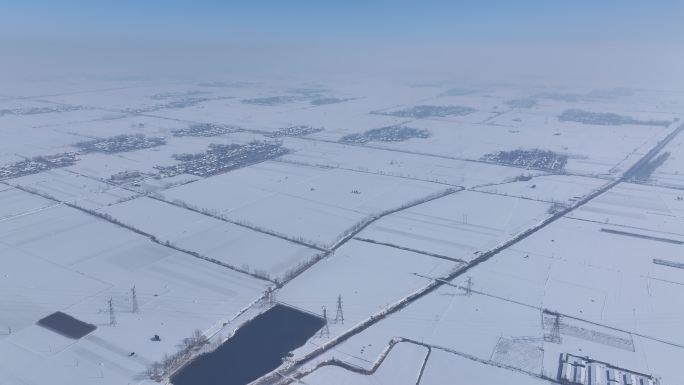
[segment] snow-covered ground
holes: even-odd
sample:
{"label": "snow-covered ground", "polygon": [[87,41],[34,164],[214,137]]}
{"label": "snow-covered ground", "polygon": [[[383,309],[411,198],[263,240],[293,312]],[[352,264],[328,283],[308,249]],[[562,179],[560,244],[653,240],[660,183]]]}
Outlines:
{"label": "snow-covered ground", "polygon": [[[154,383],[147,372],[181,350],[181,345],[198,330],[217,343],[276,302],[322,317],[324,307],[329,324],[287,358],[273,379],[300,377],[308,384],[542,384],[558,380],[560,354],[569,353],[656,378],[661,385],[684,384],[679,364],[684,361],[684,333],[680,332],[684,306],[684,213],[682,133],[668,138],[682,124],[684,93],[642,90],[437,84],[433,85],[269,82],[169,82],[71,79],[6,85],[0,104],[0,385],[110,385]],[[245,155],[225,170],[211,148],[235,148],[260,140],[285,149],[266,160]],[[38,325],[38,321],[58,310],[98,328],[80,339],[72,339]],[[154,146],[103,152],[86,151],[79,142],[134,135],[156,141]],[[202,169],[167,177],[162,168],[200,159],[207,162]],[[647,161],[640,179],[620,177],[642,158]]]}

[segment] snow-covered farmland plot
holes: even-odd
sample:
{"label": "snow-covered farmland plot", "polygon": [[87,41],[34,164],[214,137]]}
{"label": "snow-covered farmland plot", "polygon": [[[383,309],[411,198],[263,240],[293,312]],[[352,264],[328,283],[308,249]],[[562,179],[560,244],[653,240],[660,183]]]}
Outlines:
{"label": "snow-covered farmland plot", "polygon": [[476,257],[478,253],[489,249],[540,221],[548,217],[549,203],[505,196],[468,191],[462,191],[455,194],[392,214],[376,221],[356,237],[380,243],[393,245],[468,261]]}
{"label": "snow-covered farmland plot", "polygon": [[444,191],[447,186],[435,183],[408,180],[385,176],[379,176],[345,170],[320,168],[274,162],[266,162],[261,164],[167,190],[162,193],[163,199],[184,205],[260,229],[264,229],[290,238],[304,241],[323,247],[328,247],[335,243],[343,234],[368,218]]}
{"label": "snow-covered farmland plot", "polygon": [[521,175],[538,175],[543,173],[533,170],[524,170],[480,162],[467,161],[436,156],[423,155],[368,147],[343,145],[338,143],[316,142],[294,139],[288,139],[285,144],[298,150],[282,157],[284,161],[293,162],[299,164],[348,169],[363,172],[437,182],[456,186],[471,187],[512,180]]}
{"label": "snow-covered farmland plot", "polygon": [[524,175],[518,179],[524,179],[511,182],[490,185],[476,188],[476,191],[509,196],[519,197],[568,205],[596,190],[610,181],[600,179],[577,176],[559,175],[542,175],[534,177],[530,175]]}
{"label": "snow-covered farmland plot", "polygon": [[3,244],[18,248],[26,252],[35,254],[46,260],[65,266],[72,266],[92,258],[103,258],[127,251],[136,246],[134,239],[148,241],[134,233],[120,229],[105,221],[95,218],[77,210],[62,205],[39,211],[29,215],[17,216],[0,224],[0,234]]}
{"label": "snow-covered farmland plot", "polygon": [[373,385],[414,385],[421,377],[423,365],[428,356],[428,351],[426,347],[409,343],[397,343],[374,371],[367,373],[357,373],[333,364],[322,366],[302,379],[307,383],[314,385],[342,385],[346,384]]}
{"label": "snow-covered farmland plot", "polygon": [[62,202],[66,202],[87,209],[95,209],[137,197],[138,194],[115,185],[105,183],[93,178],[60,169],[57,169],[13,179],[7,183]]}
{"label": "snow-covered farmland plot", "polygon": [[49,155],[67,152],[74,150],[73,144],[81,140],[81,137],[59,132],[48,128],[38,129],[41,133],[29,135],[31,129],[17,127],[11,123],[2,121],[7,120],[7,116],[0,116],[0,124],[5,127],[2,131],[3,140],[0,144],[0,164],[4,165],[39,156]]}
{"label": "snow-covered farmland plot", "polygon": [[503,367],[498,366],[495,362],[489,365],[443,350],[433,349],[427,362],[421,383],[437,385],[449,385],[460,382],[465,384],[476,385],[501,384],[509,383],[519,385],[545,385],[550,383],[548,381],[523,373]]}
{"label": "snow-covered farmland plot", "polygon": [[105,208],[99,212],[109,215],[122,223],[133,227],[153,236],[158,240],[218,261],[246,272],[269,278],[277,279],[282,278],[289,271],[313,258],[320,251],[289,241],[249,229],[161,201],[145,197],[128,201]]}
{"label": "snow-covered farmland plot", "polygon": [[76,142],[96,138],[107,137],[118,134],[129,134],[127,135],[141,134],[149,136],[169,136],[173,130],[187,127],[188,123],[157,118],[150,116],[131,116],[127,115],[122,117],[114,119],[105,119],[95,122],[90,121],[64,124],[58,124],[51,128],[56,131],[72,134]]}
{"label": "snow-covered farmland plot", "polygon": [[335,308],[338,296],[342,296],[344,303],[344,323],[335,323],[330,325],[330,335],[333,336],[379,312],[429,283],[414,274],[443,276],[461,265],[460,263],[390,247],[352,240],[337,250],[330,257],[326,258],[283,287],[278,293],[278,300],[320,315],[322,306],[327,306],[329,319],[334,319],[336,315]]}
{"label": "snow-covered farmland plot", "polygon": [[675,236],[681,238],[684,234],[684,223],[681,219],[684,215],[684,193],[678,190],[633,184],[621,184],[576,210],[572,215],[575,218],[589,220],[604,224],[609,227],[613,225],[621,228],[627,232],[635,232],[629,228],[644,230],[649,233],[656,232],[662,237]]}
{"label": "snow-covered farmland plot", "polygon": [[11,217],[19,215],[23,215],[27,213],[39,210],[55,205],[56,202],[34,195],[12,187],[0,185],[0,213],[0,220],[6,220]]}

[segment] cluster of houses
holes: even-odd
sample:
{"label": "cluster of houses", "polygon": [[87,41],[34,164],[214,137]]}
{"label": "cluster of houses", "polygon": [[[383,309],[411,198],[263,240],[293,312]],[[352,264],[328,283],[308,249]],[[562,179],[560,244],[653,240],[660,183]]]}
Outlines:
{"label": "cluster of houses", "polygon": [[36,157],[0,167],[0,180],[8,179],[37,173],[54,168],[65,167],[75,164],[76,160],[76,153],[63,153],[54,155]]}
{"label": "cluster of houses", "polygon": [[566,110],[558,116],[559,121],[570,121],[584,124],[601,125],[623,125],[627,124],[644,125],[667,126],[671,123],[670,121],[660,120],[640,120],[627,116],[620,115],[613,113],[603,113],[587,111],[579,109],[570,109]]}
{"label": "cluster of houses", "polygon": [[173,130],[172,134],[177,137],[184,137],[188,136],[193,137],[206,137],[217,136],[241,131],[240,128],[223,124],[209,123],[195,123],[197,124],[192,124],[186,128]]}
{"label": "cluster of houses", "polygon": [[7,115],[32,115],[50,113],[54,113],[72,111],[76,111],[90,108],[82,106],[62,105],[54,105],[47,107],[29,107],[6,109],[0,109],[0,116]]}
{"label": "cluster of houses", "polygon": [[272,138],[276,138],[288,136],[293,137],[304,136],[323,131],[323,128],[317,128],[304,125],[293,125],[295,126],[284,127],[272,132],[267,132],[262,135]]}
{"label": "cluster of houses", "polygon": [[380,114],[406,118],[411,118],[418,119],[436,117],[463,116],[471,113],[476,110],[470,107],[451,105],[444,106],[422,105],[416,106],[400,110],[390,112],[378,113]]}
{"label": "cluster of houses", "polygon": [[531,169],[536,169],[556,172],[560,172],[565,166],[568,158],[567,155],[559,154],[552,151],[536,149],[517,149],[515,150],[498,152],[485,154],[481,159],[487,161],[507,165]]}
{"label": "cluster of houses", "polygon": [[254,141],[247,144],[240,145],[236,144],[223,145],[221,144],[212,144],[206,152],[195,154],[188,154],[176,155],[175,158],[181,162],[173,166],[157,167],[160,177],[170,177],[182,174],[188,174],[205,177],[225,172],[286,154],[289,151],[278,142]]}
{"label": "cluster of houses", "polygon": [[422,129],[413,128],[402,125],[395,125],[368,130],[362,133],[351,134],[344,136],[340,139],[340,143],[353,144],[364,144],[372,141],[389,142],[395,142],[404,141],[413,138],[428,138],[430,135],[429,131]]}
{"label": "cluster of houses", "polygon": [[76,146],[81,149],[82,153],[98,152],[105,153],[115,153],[131,151],[149,148],[163,145],[167,142],[164,138],[158,137],[150,137],[140,134],[136,134],[134,135],[119,135],[111,137],[93,140],[77,143]]}

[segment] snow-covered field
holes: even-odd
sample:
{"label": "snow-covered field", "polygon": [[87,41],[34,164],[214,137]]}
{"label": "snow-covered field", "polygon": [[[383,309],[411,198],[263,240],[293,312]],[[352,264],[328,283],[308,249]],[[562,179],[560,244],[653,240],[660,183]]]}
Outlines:
{"label": "snow-covered field", "polygon": [[659,232],[666,238],[670,235],[681,238],[684,234],[684,223],[682,219],[684,215],[684,192],[678,190],[633,184],[622,184],[584,206],[573,213],[573,217],[621,227],[631,228]]}
{"label": "snow-covered field", "polygon": [[[684,384],[679,366],[684,360],[684,257],[684,183],[681,175],[683,93],[658,91],[448,84],[307,84],[291,82],[164,82],[73,79],[4,87],[0,108],[0,385],[114,385],[163,383],[192,356],[213,348],[276,302],[328,320],[327,326],[288,356],[276,373],[263,373],[273,385],[299,378],[310,384],[540,384],[558,381],[560,354],[568,353],[655,378],[662,385]],[[97,328],[81,338],[69,338],[37,323],[58,310]],[[174,361],[196,329],[212,343]],[[254,147],[259,141],[283,150],[261,159],[234,149]],[[94,151],[81,142],[108,140],[118,145]],[[184,162],[200,165],[175,174],[165,171]],[[239,154],[227,161],[216,149]]]}
{"label": "snow-covered field", "polygon": [[421,371],[423,363],[427,358],[428,350],[422,346],[406,343],[398,343],[392,349],[386,358],[377,369],[377,370],[371,373],[356,373],[334,365],[324,366],[304,378],[305,383],[315,385],[342,385],[346,384],[375,385],[412,385],[421,379]]}
{"label": "snow-covered field", "polygon": [[12,217],[19,215],[25,215],[28,213],[52,206],[58,203],[5,185],[0,188],[0,220],[3,221],[8,220]]}
{"label": "snow-covered field", "polygon": [[297,147],[298,151],[285,155],[282,159],[286,161],[301,164],[347,169],[361,172],[430,181],[458,186],[471,187],[513,180],[520,175],[538,175],[543,173],[535,170],[521,170],[517,168],[506,167],[485,163],[403,152],[391,151],[384,149],[345,145],[327,142],[315,142],[298,139],[291,139],[286,141],[288,146]]}
{"label": "snow-covered field", "polygon": [[130,199],[139,196],[136,192],[92,178],[62,169],[56,169],[45,172],[16,178],[7,183],[32,192],[36,192],[47,198],[69,203],[87,209],[96,209]]}
{"label": "snow-covered field", "polygon": [[486,365],[476,361],[442,350],[434,349],[431,353],[425,369],[421,383],[440,385],[448,385],[458,381],[465,384],[478,385],[513,383],[517,385],[537,385],[548,384],[549,382],[518,372],[493,365]]}
{"label": "snow-covered field", "polygon": [[473,259],[479,253],[489,249],[542,220],[548,216],[549,203],[512,197],[468,191],[462,191],[450,196],[421,205],[380,219],[360,233],[357,237],[441,255],[466,261]]}
{"label": "snow-covered field", "polygon": [[448,186],[435,183],[372,175],[344,170],[311,167],[285,163],[267,162],[255,166],[164,191],[161,195],[167,200],[176,201],[193,208],[206,211],[231,220],[278,233],[294,239],[299,239],[323,247],[330,247],[348,230],[367,218],[445,190]]}
{"label": "snow-covered field", "polygon": [[476,191],[525,198],[542,201],[570,204],[607,183],[608,182],[600,179],[577,176],[561,175],[541,175],[527,180],[523,180],[480,187],[476,188]]}
{"label": "snow-covered field", "polygon": [[442,276],[461,265],[460,263],[412,252],[360,241],[352,240],[339,249],[330,257],[322,261],[285,286],[278,294],[278,300],[290,305],[315,313],[320,314],[324,305],[329,311],[329,318],[334,319],[336,315],[336,301],[340,295],[344,301],[344,324],[338,323],[330,326],[332,336],[344,330],[346,326],[356,324],[381,311],[397,299],[405,297],[423,286],[425,280],[413,274]]}
{"label": "snow-covered field", "polygon": [[162,242],[167,242],[182,249],[196,252],[202,256],[217,260],[244,271],[271,278],[281,278],[287,271],[313,258],[320,251],[295,243],[258,232],[154,199],[144,197],[125,202],[100,210],[127,225],[131,226],[155,237]]}

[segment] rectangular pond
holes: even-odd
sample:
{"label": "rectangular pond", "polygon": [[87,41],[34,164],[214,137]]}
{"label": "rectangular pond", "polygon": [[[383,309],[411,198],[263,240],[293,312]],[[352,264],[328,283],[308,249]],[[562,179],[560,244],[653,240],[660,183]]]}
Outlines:
{"label": "rectangular pond", "polygon": [[323,318],[282,305],[276,305],[239,328],[235,334],[214,351],[200,356],[182,369],[171,378],[173,385],[244,385],[268,373],[279,366],[289,352],[301,346],[317,332],[324,324]]}

